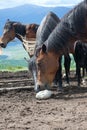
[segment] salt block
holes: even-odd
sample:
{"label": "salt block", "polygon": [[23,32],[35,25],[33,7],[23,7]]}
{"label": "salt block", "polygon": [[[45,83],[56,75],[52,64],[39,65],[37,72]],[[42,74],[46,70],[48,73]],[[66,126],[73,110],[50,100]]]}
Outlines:
{"label": "salt block", "polygon": [[41,91],[36,94],[36,98],[41,100],[42,99],[47,99],[51,97],[53,93],[52,91],[48,90],[44,90],[42,91]]}

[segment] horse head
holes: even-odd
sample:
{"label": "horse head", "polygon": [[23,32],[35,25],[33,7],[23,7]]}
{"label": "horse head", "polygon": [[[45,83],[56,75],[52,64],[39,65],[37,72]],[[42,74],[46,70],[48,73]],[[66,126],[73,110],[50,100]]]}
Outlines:
{"label": "horse head", "polygon": [[58,63],[59,59],[58,55],[57,55],[54,53],[50,51],[49,53],[47,50],[47,48],[45,44],[43,44],[41,48],[37,48],[35,53],[36,57],[36,61],[37,71],[37,86],[40,88],[44,88],[42,87],[48,88],[49,88],[49,87],[54,79],[59,66],[59,61]]}
{"label": "horse head", "polygon": [[8,42],[12,41],[15,37],[16,33],[15,32],[15,26],[16,22],[13,22],[8,19],[6,23],[5,24],[3,32],[3,36],[2,34],[0,41],[0,46],[4,48],[7,46]]}

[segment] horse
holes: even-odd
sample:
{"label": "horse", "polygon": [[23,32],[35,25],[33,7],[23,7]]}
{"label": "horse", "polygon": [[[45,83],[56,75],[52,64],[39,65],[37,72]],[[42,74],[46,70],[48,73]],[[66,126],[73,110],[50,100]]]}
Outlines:
{"label": "horse", "polygon": [[[38,41],[40,41],[36,43],[36,47],[35,49],[39,47],[37,46],[41,46],[48,37],[55,27],[60,21],[58,17],[59,16],[56,16],[53,12],[49,12],[44,18],[41,23],[37,31]],[[36,60],[35,55],[29,60],[28,64],[29,64],[28,66],[30,67],[28,67],[32,74],[33,71],[33,76],[35,80],[34,79],[35,83],[35,90],[37,93],[40,89],[38,85],[37,84],[37,79],[36,81],[37,77],[36,79],[37,72],[36,67],[37,69],[35,60],[35,58]],[[61,58],[63,57],[60,57],[60,62],[59,60],[60,64],[60,67],[56,74],[54,81],[57,85],[57,87],[59,83],[59,89],[57,90],[62,90],[62,73],[61,62]],[[69,79],[68,75],[70,66],[70,59],[71,61],[69,54],[65,55],[64,56],[65,61],[64,63],[66,64],[64,64],[66,72],[66,80],[69,85]]]}
{"label": "horse", "polygon": [[[58,22],[59,24],[60,20],[57,15],[52,12],[49,12],[44,18],[41,23],[37,31],[38,38],[40,42],[36,42],[35,50],[38,46],[41,46],[45,41],[45,39],[46,41],[48,37],[52,31],[53,31],[57,24]],[[35,88],[34,88],[36,92],[40,91],[39,86],[37,84],[37,77],[36,79],[37,75],[37,71],[36,60],[36,56],[34,55],[28,62],[28,67],[32,74],[34,79],[35,84]]]}
{"label": "horse", "polygon": [[[33,40],[37,39],[36,38],[36,33],[39,26],[39,25],[35,23],[29,24],[27,24],[25,25],[19,22],[13,21],[11,21],[8,19],[5,24],[3,34],[1,38],[0,39],[0,46],[4,48],[6,47],[8,43],[14,39],[15,37],[18,38],[22,43],[23,41],[23,46],[25,50],[27,50],[26,44],[24,44],[22,36],[23,38],[24,36],[24,39],[28,40],[28,43],[30,40],[30,46],[34,45],[33,44]],[[32,57],[32,53],[30,49],[28,49],[30,51],[27,51],[29,56]],[[34,44],[35,46],[35,43]]]}
{"label": "horse", "polygon": [[[51,83],[52,83],[56,73],[59,67],[59,57],[64,54],[69,53],[74,53],[74,47],[75,41],[80,40],[84,41],[82,42],[87,42],[87,0],[84,0],[84,1],[75,6],[75,7],[66,14],[64,16],[49,36],[47,40],[40,46],[36,49],[35,54],[36,58],[37,70],[37,83],[39,87],[44,87],[44,88],[51,85]],[[38,41],[39,43],[38,39],[38,35],[36,38],[37,43]]]}
{"label": "horse", "polygon": [[[83,76],[84,79],[85,73],[85,69],[87,73],[87,44],[82,42],[83,41],[76,41],[75,44],[75,50],[74,57],[76,65],[76,71],[78,82],[78,87],[80,87],[81,82],[81,78]],[[83,70],[83,75],[81,76],[81,67]]]}

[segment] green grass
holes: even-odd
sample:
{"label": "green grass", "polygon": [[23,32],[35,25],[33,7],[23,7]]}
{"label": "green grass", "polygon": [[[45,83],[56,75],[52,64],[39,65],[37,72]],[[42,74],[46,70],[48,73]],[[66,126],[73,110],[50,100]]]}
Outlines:
{"label": "green grass", "polygon": [[14,71],[27,70],[28,68],[27,62],[23,59],[21,60],[5,60],[4,62],[0,62],[0,71]]}
{"label": "green grass", "polygon": [[[25,62],[24,58],[20,58],[22,59],[16,59],[18,60],[12,59],[5,59],[7,60],[2,59],[0,62],[0,71],[17,71],[24,70],[28,70],[28,65],[26,61]],[[70,69],[73,70],[75,70],[75,64],[72,54],[71,57],[71,65]],[[64,70],[64,59],[62,59],[62,66]]]}
{"label": "green grass", "polygon": [[3,55],[0,56],[0,71],[14,71],[27,70],[28,68],[28,64],[24,59],[24,57],[27,57],[29,60],[29,57],[27,53],[22,46],[22,44],[17,44],[13,46],[7,46],[7,48],[5,49],[3,49]]}

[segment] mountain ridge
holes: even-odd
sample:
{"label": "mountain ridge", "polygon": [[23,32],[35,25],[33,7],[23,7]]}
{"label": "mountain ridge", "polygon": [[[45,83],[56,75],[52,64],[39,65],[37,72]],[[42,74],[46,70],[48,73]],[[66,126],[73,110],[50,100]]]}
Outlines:
{"label": "mountain ridge", "polygon": [[[72,7],[45,7],[33,5],[28,4],[24,4],[26,5],[19,6],[12,8],[0,9],[0,36],[1,36],[3,32],[3,28],[5,24],[7,19],[11,19],[9,20],[14,21],[20,22],[24,24],[26,24],[35,23],[40,24],[41,21],[46,14],[50,11],[54,12],[59,18],[63,17],[64,14],[68,12],[71,8]],[[28,54],[27,53],[24,49],[20,41],[18,40],[15,41],[17,42],[10,42],[4,50],[3,48],[3,52],[2,57],[0,54],[0,66],[1,70],[8,68],[10,68],[11,69],[13,65],[14,70],[16,66],[17,69],[18,67],[19,66],[27,66],[27,64],[25,60],[24,61],[24,57],[28,57],[29,58]]]}
{"label": "mountain ridge", "polygon": [[36,23],[35,22],[39,24],[40,24],[41,21],[44,16],[50,11],[52,11],[58,15],[59,18],[60,16],[60,18],[72,8],[68,7],[59,7],[61,6],[55,7],[45,7],[34,5],[29,4],[25,4],[25,5],[18,6],[13,8],[0,9],[0,21],[1,25],[4,24],[7,19],[10,19],[14,21],[19,21],[25,23],[34,23],[32,22]]}

